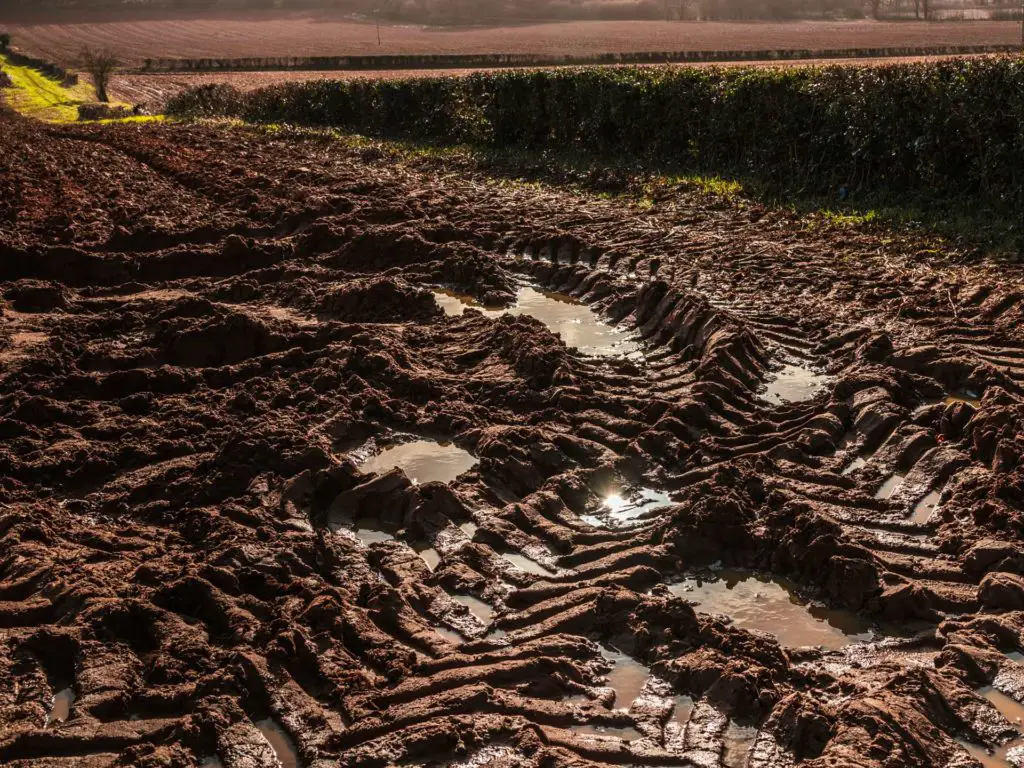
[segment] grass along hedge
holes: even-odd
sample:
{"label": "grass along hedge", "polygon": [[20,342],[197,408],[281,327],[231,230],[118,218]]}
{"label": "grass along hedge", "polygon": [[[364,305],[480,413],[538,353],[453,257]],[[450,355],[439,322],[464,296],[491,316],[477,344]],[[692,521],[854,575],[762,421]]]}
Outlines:
{"label": "grass along hedge", "polygon": [[246,93],[224,86],[206,86],[184,92],[170,102],[167,112],[181,116],[227,115],[257,122],[328,126],[377,137],[577,153],[596,158],[639,160],[650,166],[752,176],[777,189],[811,194],[832,193],[842,188],[872,194],[957,199],[1009,209],[1024,204],[1024,58],[990,57],[908,65],[785,69],[593,68],[480,73],[462,77],[394,81],[362,80],[289,83]]}

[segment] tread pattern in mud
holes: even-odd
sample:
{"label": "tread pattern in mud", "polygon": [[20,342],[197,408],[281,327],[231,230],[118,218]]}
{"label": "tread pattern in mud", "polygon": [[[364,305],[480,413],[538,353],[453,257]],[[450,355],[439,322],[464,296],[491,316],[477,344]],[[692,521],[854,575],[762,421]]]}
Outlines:
{"label": "tread pattern in mud", "polygon": [[[410,163],[329,142],[198,126],[41,128],[5,115],[0,133],[0,289],[0,763],[15,766],[262,766],[511,765],[884,766],[973,765],[970,753],[1017,738],[988,689],[1023,700],[1024,562],[1021,541],[1024,349],[1019,268],[909,238],[830,230],[759,206],[720,205],[680,191],[647,208],[544,186],[503,184],[472,168]],[[791,646],[684,598],[673,585],[712,565],[789,579],[801,596],[876,625],[871,636],[836,649]],[[523,283],[570,295],[634,334],[643,354],[594,358],[568,348],[537,318],[485,312],[445,313],[434,293],[440,286],[491,307],[511,305]],[[452,442],[478,461],[449,485],[359,471],[360,451],[412,437]],[[609,515],[605,497],[643,487],[668,500],[625,523]],[[388,534],[356,535],[364,523]]]}

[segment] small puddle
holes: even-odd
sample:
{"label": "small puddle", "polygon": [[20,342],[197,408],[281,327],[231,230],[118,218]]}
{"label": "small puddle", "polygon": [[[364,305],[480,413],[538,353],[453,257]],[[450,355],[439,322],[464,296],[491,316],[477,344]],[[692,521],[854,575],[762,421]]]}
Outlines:
{"label": "small puddle", "polygon": [[200,763],[201,768],[224,768],[222,761],[217,756],[207,756]]}
{"label": "small puddle", "polygon": [[876,492],[874,498],[879,499],[886,499],[890,498],[905,479],[905,474],[894,473],[886,479]]}
{"label": "small puddle", "polygon": [[467,308],[477,309],[487,316],[497,316],[507,311],[502,308],[488,308],[471,295],[457,292],[449,289],[440,288],[433,290],[434,299],[446,314],[450,316],[461,316]]}
{"label": "small puddle", "polygon": [[478,529],[478,525],[472,521],[468,521],[463,523],[458,526],[471,540]]}
{"label": "small puddle", "polygon": [[607,686],[613,689],[615,693],[614,708],[628,710],[640,693],[650,676],[650,670],[626,654],[606,646],[601,646],[603,657],[613,664],[612,668],[607,675]]}
{"label": "small puddle", "polygon": [[629,491],[612,494],[605,497],[602,503],[602,510],[613,524],[620,526],[630,523],[652,511],[675,504],[667,493],[647,488],[640,488]]}
{"label": "small puddle", "polygon": [[493,618],[494,608],[489,604],[474,596],[468,595],[454,595],[453,598],[456,602],[466,606],[473,615],[485,624],[489,624]]}
{"label": "small puddle", "polygon": [[843,476],[851,474],[855,471],[864,467],[867,466],[867,460],[862,457],[855,457],[847,466],[842,469],[841,474]]}
{"label": "small puddle", "polygon": [[436,549],[428,545],[422,545],[414,544],[413,548],[426,564],[429,570],[433,572],[440,563],[440,556]]}
{"label": "small puddle", "polygon": [[52,705],[46,719],[46,727],[53,723],[64,722],[69,718],[71,707],[75,699],[75,695],[72,689],[69,687],[60,690],[54,695]]}
{"label": "small puddle", "polygon": [[854,643],[871,640],[874,636],[870,623],[850,611],[811,604],[798,595],[791,581],[781,578],[772,578],[746,571],[723,570],[716,573],[688,578],[669,587],[670,593],[697,603],[701,610],[728,615],[737,627],[767,632],[774,635],[782,645],[791,647],[820,646],[832,650]]}
{"label": "small puddle", "polygon": [[570,730],[581,735],[594,736],[601,738],[612,739],[623,741],[631,741],[642,738],[643,734],[633,727],[618,727],[585,724],[570,726]]}
{"label": "small puddle", "polygon": [[279,723],[271,718],[266,718],[255,723],[263,736],[270,744],[283,768],[299,768],[300,762],[297,749],[291,738]]}
{"label": "small puddle", "polygon": [[941,495],[938,491],[932,491],[916,504],[910,518],[910,522],[918,524],[922,524],[927,523],[932,516],[939,503]]}
{"label": "small puddle", "polygon": [[359,466],[361,472],[384,473],[396,467],[401,469],[413,483],[439,482],[448,483],[475,465],[479,461],[472,454],[450,443],[445,443],[428,440],[415,440],[411,442],[396,445],[364,460]]}
{"label": "small puddle", "polygon": [[523,571],[537,575],[546,576],[551,576],[556,575],[554,571],[550,570],[541,564],[519,553],[511,552],[501,552],[501,556]]}
{"label": "small puddle", "polygon": [[682,695],[677,695],[674,700],[674,708],[672,714],[672,718],[680,725],[684,727],[688,724],[689,720],[694,708],[694,704],[693,699],[688,696]]}
{"label": "small puddle", "polygon": [[747,763],[747,758],[752,747],[758,731],[756,727],[739,725],[734,722],[730,722],[723,736],[723,746],[722,765],[726,768],[743,768]]}
{"label": "small puddle", "polygon": [[982,746],[958,739],[958,744],[985,768],[1012,768],[1024,764],[1024,748],[1014,740],[1007,744],[1001,746],[990,752]]}
{"label": "small puddle", "polygon": [[961,390],[950,394],[944,398],[943,403],[947,405],[958,403],[965,403],[970,405],[976,409],[980,408],[981,404],[981,394],[970,390]]}
{"label": "small puddle", "polygon": [[461,645],[465,643],[465,638],[460,634],[446,627],[440,626],[435,626],[434,630],[439,636],[452,643],[457,645]]}
{"label": "small puddle", "polygon": [[374,543],[394,540],[394,536],[383,528],[377,519],[368,516],[355,519],[355,533],[358,540],[365,545],[369,545]]}
{"label": "small puddle", "polygon": [[805,367],[787,363],[767,384],[767,388],[764,394],[764,398],[771,402],[780,403],[793,403],[806,401],[812,398],[820,392],[828,381],[828,377]]}
{"label": "small puddle", "polygon": [[503,314],[532,316],[542,322],[553,332],[560,336],[567,347],[576,347],[582,353],[598,356],[623,356],[639,352],[638,344],[632,341],[628,332],[602,321],[598,315],[584,303],[572,296],[525,286],[518,289],[515,305],[505,309],[489,309],[481,306],[476,300],[464,295],[442,290],[434,290],[435,299],[448,315],[460,315],[469,307],[479,309],[486,315],[493,317]]}

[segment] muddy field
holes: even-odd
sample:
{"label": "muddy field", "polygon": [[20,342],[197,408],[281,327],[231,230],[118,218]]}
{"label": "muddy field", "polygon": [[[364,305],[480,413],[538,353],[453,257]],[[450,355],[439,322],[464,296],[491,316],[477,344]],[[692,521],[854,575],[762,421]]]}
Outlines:
{"label": "muddy field", "polygon": [[7,766],[661,766],[960,766],[1018,764],[1024,679],[1023,269],[904,236],[831,229],[788,214],[674,191],[641,205],[542,186],[501,183],[466,165],[398,162],[377,149],[204,126],[45,127],[0,116],[0,167],[0,764]]}
{"label": "muddy field", "polygon": [[918,48],[953,45],[1018,44],[1021,26],[1015,22],[975,22],[949,23],[852,21],[848,22],[712,22],[691,23],[640,21],[608,22],[594,21],[458,28],[405,25],[381,25],[381,45],[377,45],[376,26],[326,12],[247,11],[243,14],[197,15],[182,14],[180,18],[138,18],[121,21],[100,21],[70,17],[66,23],[8,23],[3,26],[14,34],[15,44],[34,54],[63,64],[74,65],[84,45],[111,48],[134,65],[152,57],[203,58],[321,56],[372,54],[442,54],[516,53],[581,55],[646,51],[822,49],[910,47]]}

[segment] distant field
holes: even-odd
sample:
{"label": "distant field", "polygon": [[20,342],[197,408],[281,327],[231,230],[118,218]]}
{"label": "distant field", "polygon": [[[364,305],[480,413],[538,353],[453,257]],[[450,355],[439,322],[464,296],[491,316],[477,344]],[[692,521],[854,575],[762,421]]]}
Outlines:
{"label": "distant field", "polygon": [[[167,99],[186,88],[216,83],[226,83],[242,90],[249,90],[282,83],[323,79],[374,78],[404,78],[461,75],[487,70],[474,69],[338,71],[286,71],[165,74],[133,74],[117,76],[112,91],[119,100],[135,104],[145,104],[153,109],[162,109]],[[923,56],[917,57],[858,59],[824,59],[814,60],[729,62],[710,64],[689,64],[684,66],[749,66],[772,67],[811,66],[819,65],[876,66],[888,64],[935,61],[948,58],[966,58],[970,57]]]}
{"label": "distant field", "polygon": [[377,46],[375,26],[326,12],[298,12],[262,11],[243,14],[185,15],[172,20],[137,18],[123,21],[3,25],[15,34],[15,44],[27,51],[62,64],[71,64],[83,45],[112,48],[128,61],[137,64],[150,57],[202,58],[394,54],[517,53],[585,55],[644,51],[806,49],[1008,44],[1019,42],[1020,26],[1018,22],[968,22],[946,23],[858,21],[846,22],[565,22],[502,27],[438,28],[414,26],[381,26],[382,46]]}

